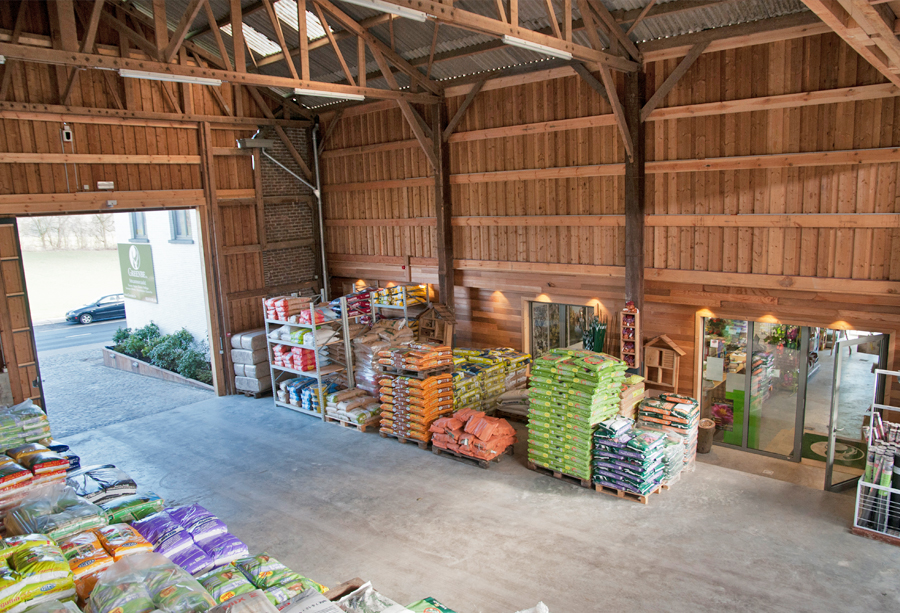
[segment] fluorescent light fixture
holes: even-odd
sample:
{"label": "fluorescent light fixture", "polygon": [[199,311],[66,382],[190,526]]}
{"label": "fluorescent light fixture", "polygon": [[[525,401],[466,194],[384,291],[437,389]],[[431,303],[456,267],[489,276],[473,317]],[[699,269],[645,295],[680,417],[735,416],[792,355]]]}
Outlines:
{"label": "fluorescent light fixture", "polygon": [[275,147],[275,139],[264,139],[244,138],[237,141],[239,149],[247,149],[258,148],[262,149]]}
{"label": "fluorescent light fixture", "polygon": [[344,2],[366,8],[392,14],[402,17],[421,22],[427,21],[427,13],[410,8],[398,6],[381,0],[343,0]]}
{"label": "fluorescent light fixture", "polygon": [[345,93],[298,88],[294,88],[294,94],[297,95],[314,96],[319,97],[346,100],[361,101],[365,100],[365,95]]}
{"label": "fluorescent light fixture", "polygon": [[571,53],[548,46],[518,38],[505,35],[501,38],[503,43],[509,45],[514,46],[546,55],[572,61],[573,57]]}
{"label": "fluorescent light fixture", "polygon": [[6,59],[5,56],[1,55],[0,56],[0,65],[4,64],[6,63]]}
{"label": "fluorescent light fixture", "polygon": [[223,82],[218,79],[190,76],[139,71],[127,69],[118,69],[119,77],[179,83],[215,86],[221,86]]}

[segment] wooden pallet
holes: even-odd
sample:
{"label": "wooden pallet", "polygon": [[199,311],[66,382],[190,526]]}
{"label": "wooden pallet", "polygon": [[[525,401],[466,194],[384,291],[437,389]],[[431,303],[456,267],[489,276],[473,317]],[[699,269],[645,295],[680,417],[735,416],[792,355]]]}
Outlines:
{"label": "wooden pallet", "polygon": [[444,374],[452,374],[453,370],[452,365],[423,371],[416,371],[400,369],[383,366],[381,368],[382,374],[392,376],[401,376],[423,380],[433,376]]}
{"label": "wooden pallet", "polygon": [[330,423],[336,423],[343,427],[350,429],[357,430],[361,432],[366,432],[367,428],[377,428],[380,424],[380,416],[377,417],[363,424],[359,424],[339,419],[331,416],[325,415],[323,420]]}
{"label": "wooden pallet", "polygon": [[594,489],[598,492],[624,499],[635,501],[646,505],[649,501],[649,497],[654,494],[661,492],[662,486],[659,486],[649,493],[645,495],[638,494],[613,488],[599,484],[594,484]]}
{"label": "wooden pallet", "polygon": [[270,396],[272,393],[272,389],[264,391],[258,392],[253,392],[242,390],[237,390],[236,394],[241,394],[247,397],[257,399],[267,396]]}
{"label": "wooden pallet", "polygon": [[404,437],[405,436],[389,433],[379,431],[379,435],[383,438],[387,438],[389,437],[397,439],[400,443],[404,444],[409,443],[418,445],[420,449],[428,449],[430,442],[422,441],[414,438]]}
{"label": "wooden pallet", "polygon": [[592,489],[593,485],[590,480],[585,480],[579,477],[566,474],[528,461],[526,465],[530,470],[551,476],[557,479],[571,483],[588,489]]}
{"label": "wooden pallet", "polygon": [[476,465],[483,469],[489,468],[490,464],[494,462],[499,462],[503,455],[513,455],[513,446],[511,445],[501,454],[489,460],[474,457],[459,453],[449,449],[439,447],[433,444],[432,451],[435,455],[448,455],[453,459],[465,463]]}

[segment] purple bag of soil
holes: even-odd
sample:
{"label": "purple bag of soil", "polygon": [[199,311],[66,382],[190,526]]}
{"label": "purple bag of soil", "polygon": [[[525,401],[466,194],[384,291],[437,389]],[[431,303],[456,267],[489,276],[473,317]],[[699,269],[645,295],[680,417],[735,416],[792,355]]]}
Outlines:
{"label": "purple bag of soil", "polygon": [[197,504],[167,510],[170,516],[191,534],[195,542],[200,542],[227,533],[227,525],[203,507]]}
{"label": "purple bag of soil", "polygon": [[153,545],[155,552],[170,557],[193,545],[193,540],[190,534],[179,525],[166,511],[161,511],[131,524],[143,537]]}
{"label": "purple bag of soil", "polygon": [[171,561],[192,575],[196,576],[206,572],[214,567],[214,560],[204,551],[195,545],[190,546],[175,554],[170,557]]}
{"label": "purple bag of soil", "polygon": [[248,557],[249,553],[247,545],[229,533],[226,533],[198,543],[198,546],[212,558],[216,567],[232,562],[244,557]]}

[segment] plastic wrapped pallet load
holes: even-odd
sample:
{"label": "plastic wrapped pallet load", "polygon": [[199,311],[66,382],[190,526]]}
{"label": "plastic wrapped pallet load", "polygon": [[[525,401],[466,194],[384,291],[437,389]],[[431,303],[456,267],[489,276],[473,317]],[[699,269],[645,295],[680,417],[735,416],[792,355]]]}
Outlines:
{"label": "plastic wrapped pallet load", "polygon": [[271,376],[268,363],[268,355],[265,330],[260,329],[234,334],[231,340],[232,348],[231,355],[234,368],[235,380],[235,386],[237,390],[255,394],[267,392],[272,389]]}

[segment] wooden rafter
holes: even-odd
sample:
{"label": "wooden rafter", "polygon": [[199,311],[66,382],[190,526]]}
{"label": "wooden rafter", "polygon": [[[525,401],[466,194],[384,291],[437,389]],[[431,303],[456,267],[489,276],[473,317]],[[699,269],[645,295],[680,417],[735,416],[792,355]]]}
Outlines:
{"label": "wooden rafter", "polygon": [[357,71],[358,85],[361,87],[365,87],[367,78],[366,73],[366,45],[364,39],[361,37],[357,37]]}
{"label": "wooden rafter", "polygon": [[890,81],[900,86],[900,42],[894,33],[893,24],[888,25],[875,8],[868,3],[855,0],[802,0],[807,7]]}
{"label": "wooden rafter", "polygon": [[[228,25],[232,25],[234,12],[233,11],[220,18],[211,20],[205,25],[188,33],[185,39],[189,40],[206,33],[214,29],[209,25],[215,22],[217,29]],[[235,14],[241,15],[241,19],[264,9],[263,1],[259,0],[243,8]]]}
{"label": "wooden rafter", "polygon": [[431,71],[433,66],[434,56],[437,44],[440,23],[435,21],[433,35],[428,58],[428,62],[425,77],[430,78]]}
{"label": "wooden rafter", "polygon": [[[301,65],[301,75],[304,80],[310,80],[309,58],[308,53],[309,49],[309,45],[306,16],[306,0],[297,0],[298,14],[298,47]],[[364,86],[364,80],[360,79],[360,86]]]}
{"label": "wooden rafter", "polygon": [[343,26],[358,36],[362,36],[373,52],[378,51],[384,55],[392,64],[426,90],[434,94],[440,94],[443,88],[437,83],[428,79],[419,71],[387,45],[371,33],[359,23],[337,7],[329,0],[312,0],[330,14]]}
{"label": "wooden rafter", "polygon": [[[434,150],[434,144],[431,138],[428,136],[420,123],[421,119],[406,99],[398,99],[397,102],[403,115],[407,122],[434,170],[437,171],[438,164]],[[399,86],[381,50],[372,46],[371,51],[381,70],[384,77],[392,89],[399,90]]]}
{"label": "wooden rafter", "polygon": [[640,119],[643,123],[650,114],[664,99],[677,83],[686,73],[708,46],[709,42],[702,42],[695,45],[685,57],[665,80],[647,102],[643,106],[640,113]]}
{"label": "wooden rafter", "polygon": [[560,29],[556,14],[552,4],[552,0],[545,0],[545,5],[549,21],[554,32],[557,38],[563,39],[563,35]]}
{"label": "wooden rafter", "polygon": [[631,57],[636,60],[640,60],[641,56],[640,52],[635,44],[626,34],[606,7],[601,0],[588,0],[590,5],[605,27],[609,35],[621,44]]}
{"label": "wooden rafter", "polygon": [[442,139],[446,142],[457,126],[462,119],[466,111],[472,103],[477,95],[481,90],[487,79],[483,79],[478,81],[466,97],[452,118],[448,122],[442,133]]}
{"label": "wooden rafter", "polygon": [[634,150],[630,130],[625,117],[624,108],[619,98],[611,71],[605,66],[600,66],[600,70],[601,78],[607,92],[607,96],[612,107],[613,113],[621,134],[626,152],[629,158],[633,160]]}
{"label": "wooden rafter", "polygon": [[[388,22],[388,15],[384,14],[380,14],[360,21],[359,23],[363,28],[368,29],[380,24]],[[330,45],[329,41],[325,37],[321,37],[313,41],[307,41],[306,47],[307,52]],[[282,53],[278,52],[260,60],[259,64],[261,67],[270,64],[278,62],[282,59]],[[341,41],[351,37],[356,37],[356,34],[348,30],[342,30],[333,33],[336,41]],[[300,46],[290,50],[291,55],[295,57],[303,54]],[[306,0],[299,0],[298,5],[298,11],[301,3],[306,3]]]}
{"label": "wooden rafter", "polygon": [[101,15],[102,21],[117,31],[120,36],[124,36],[129,41],[150,57],[155,59],[157,50],[154,44],[139,33],[130,27],[123,21],[104,11]]}
{"label": "wooden rafter", "polygon": [[316,89],[339,93],[361,94],[374,99],[404,99],[417,102],[430,103],[435,102],[435,97],[428,93],[413,93],[367,87],[363,88],[313,81],[298,80],[293,78],[217,69],[121,58],[120,57],[72,52],[6,43],[0,43],[0,55],[18,60],[74,67],[115,69],[124,68],[166,75],[196,76],[217,79],[239,85],[248,85]]}
{"label": "wooden rafter", "polygon": [[268,16],[276,36],[278,43],[282,50],[284,58],[292,76],[296,79],[300,78],[289,52],[281,24],[280,20],[274,10],[271,0],[263,0]]}
{"label": "wooden rafter", "polygon": [[513,8],[517,6],[510,2],[510,23],[504,23],[497,19],[481,15],[432,0],[384,0],[396,5],[415,9],[434,16],[440,22],[450,26],[496,37],[507,35],[547,46],[570,53],[578,60],[601,63],[622,71],[635,71],[639,69],[638,63],[600,50],[590,48],[518,26],[517,18],[512,15]]}
{"label": "wooden rafter", "polygon": [[206,0],[191,0],[186,10],[182,15],[176,28],[171,38],[162,55],[163,62],[171,62],[175,57],[183,44],[188,29],[193,22],[203,5],[206,4]]}
{"label": "wooden rafter", "polygon": [[[222,64],[226,70],[232,70],[232,65],[223,39],[219,28],[212,29],[212,33],[222,60]],[[208,1],[204,2],[204,6],[208,21],[211,23],[215,21],[214,13]]]}
{"label": "wooden rafter", "polygon": [[[234,114],[225,101],[220,91],[220,88],[215,86],[207,86],[209,90],[213,95],[213,96],[224,113],[228,116],[233,116]],[[205,68],[206,66],[202,59],[197,54],[192,54],[195,61],[200,68]]]}
{"label": "wooden rafter", "polygon": [[[100,18],[105,1],[103,0],[97,0],[93,6],[90,17],[86,20],[82,19],[85,30],[85,36],[80,47],[82,53],[89,52],[93,52]],[[68,81],[62,99],[62,104],[67,104],[70,95],[78,75],[81,71],[76,69],[69,74]],[[76,16],[81,18],[80,11],[76,8]]]}
{"label": "wooden rafter", "polygon": [[[12,78],[12,73],[16,68],[17,62],[11,61],[6,64],[3,76],[0,82],[0,102],[4,101],[8,94],[9,88]],[[19,7],[12,35],[10,41],[13,44],[17,44],[21,35],[24,25],[26,14],[25,8],[28,4],[23,0]]]}
{"label": "wooden rafter", "polygon": [[344,109],[339,109],[334,116],[329,122],[327,127],[318,145],[318,155],[322,154],[324,150],[326,142],[329,138],[343,115]]}
{"label": "wooden rafter", "polygon": [[497,13],[499,18],[502,22],[508,22],[506,11],[504,5],[504,0],[495,0]]}
{"label": "wooden rafter", "polygon": [[115,77],[108,71],[103,71],[104,83],[108,92],[117,108],[121,110],[125,108],[119,95]]}
{"label": "wooden rafter", "polygon": [[656,0],[649,0],[648,4],[644,7],[626,31],[626,36],[631,34],[640,23],[647,15],[650,11],[656,4]]}
{"label": "wooden rafter", "polygon": [[166,4],[165,0],[152,0],[153,26],[153,31],[155,39],[155,45],[157,52],[156,56],[162,61],[164,58],[164,51],[168,44],[168,25],[166,11]]}
{"label": "wooden rafter", "polygon": [[590,10],[586,0],[577,0],[579,10],[582,15],[585,32],[591,45],[596,50],[600,50],[604,48],[601,40],[600,40],[595,19]]}
{"label": "wooden rafter", "polygon": [[319,5],[314,3],[314,7],[316,14],[337,57],[349,84],[354,86],[357,85],[341,50],[334,38],[332,31],[328,24],[322,9]]}
{"label": "wooden rafter", "polygon": [[563,0],[563,24],[564,40],[571,42],[572,38],[573,25],[572,20],[572,0]]}

